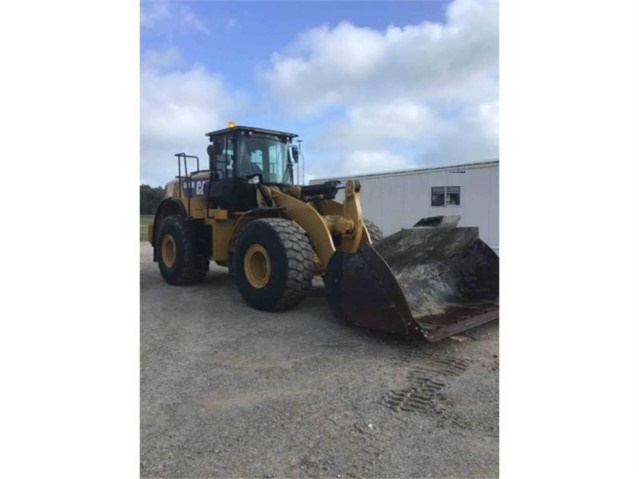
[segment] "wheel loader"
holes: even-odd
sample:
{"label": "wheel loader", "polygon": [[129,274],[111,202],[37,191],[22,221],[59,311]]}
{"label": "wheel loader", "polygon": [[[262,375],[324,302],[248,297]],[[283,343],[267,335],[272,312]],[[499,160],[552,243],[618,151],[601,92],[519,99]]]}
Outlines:
{"label": "wheel loader", "polygon": [[[178,176],[166,185],[165,195],[148,230],[153,256],[165,281],[173,285],[186,285],[201,282],[209,270],[210,260],[229,269],[243,299],[253,308],[264,311],[286,310],[298,304],[309,289],[315,276],[322,276],[329,307],[336,317],[359,326],[436,341],[498,318],[498,257],[478,236],[478,228],[461,228],[444,221],[442,225],[408,228],[384,238],[378,227],[365,218],[361,205],[362,188],[358,180],[332,181],[317,185],[295,185],[293,173],[294,164],[298,162],[299,150],[292,144],[295,134],[229,123],[227,128],[208,133],[208,164],[201,169],[199,157],[177,153]],[[335,200],[339,189],[345,190],[342,203]]]}

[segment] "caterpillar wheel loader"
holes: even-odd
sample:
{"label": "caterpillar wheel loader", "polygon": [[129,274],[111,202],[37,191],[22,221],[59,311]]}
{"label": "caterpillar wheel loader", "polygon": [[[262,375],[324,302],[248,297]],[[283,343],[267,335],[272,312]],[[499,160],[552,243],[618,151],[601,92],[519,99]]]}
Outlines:
{"label": "caterpillar wheel loader", "polygon": [[[360,200],[362,189],[358,181],[349,179],[343,187],[336,180],[317,185],[295,185],[293,172],[300,151],[291,143],[296,134],[230,124],[228,128],[208,133],[208,165],[201,170],[198,156],[177,153],[178,176],[166,185],[165,196],[148,228],[153,256],[165,281],[173,285],[195,284],[206,276],[211,261],[229,269],[244,300],[253,308],[264,311],[286,310],[298,304],[310,287],[314,275],[323,277],[329,307],[336,317],[359,326],[436,341],[498,318],[498,256],[478,238],[478,228],[459,228],[446,222],[441,225],[409,228],[384,238],[378,227],[364,217]],[[334,199],[341,188],[345,199],[340,203]]]}

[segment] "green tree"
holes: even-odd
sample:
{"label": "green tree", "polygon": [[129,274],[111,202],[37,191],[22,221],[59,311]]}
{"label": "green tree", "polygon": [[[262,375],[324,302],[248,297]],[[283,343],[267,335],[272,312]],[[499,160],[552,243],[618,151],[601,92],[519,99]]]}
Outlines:
{"label": "green tree", "polygon": [[164,188],[160,186],[154,187],[145,184],[140,186],[140,214],[149,215],[155,213],[159,204],[162,200],[164,196]]}

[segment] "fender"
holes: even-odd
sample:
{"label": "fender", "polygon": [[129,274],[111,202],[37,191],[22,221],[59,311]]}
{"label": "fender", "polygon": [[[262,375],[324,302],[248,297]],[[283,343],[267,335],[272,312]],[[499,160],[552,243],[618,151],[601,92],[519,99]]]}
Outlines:
{"label": "fender", "polygon": [[155,248],[155,240],[159,226],[165,217],[178,214],[190,219],[187,214],[182,202],[174,198],[169,197],[162,200],[157,209],[152,226],[152,231],[150,231],[149,240],[152,246]]}

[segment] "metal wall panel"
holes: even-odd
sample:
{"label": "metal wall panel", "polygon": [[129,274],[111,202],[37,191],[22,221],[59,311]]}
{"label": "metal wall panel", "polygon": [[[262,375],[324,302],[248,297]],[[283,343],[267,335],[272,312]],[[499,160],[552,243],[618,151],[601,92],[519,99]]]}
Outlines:
{"label": "metal wall panel", "polygon": [[[499,161],[494,162],[460,165],[449,167],[407,171],[386,174],[355,176],[351,178],[359,180],[362,186],[362,204],[365,217],[373,221],[388,235],[402,228],[411,226],[424,217],[446,215],[461,215],[460,226],[479,226],[480,238],[499,253]],[[456,186],[461,187],[461,198],[460,205],[431,206],[431,187]],[[349,178],[326,178],[312,180],[310,184],[317,184],[332,179],[340,179],[343,183]],[[340,190],[337,200],[343,201],[343,194]]]}

